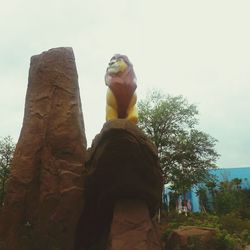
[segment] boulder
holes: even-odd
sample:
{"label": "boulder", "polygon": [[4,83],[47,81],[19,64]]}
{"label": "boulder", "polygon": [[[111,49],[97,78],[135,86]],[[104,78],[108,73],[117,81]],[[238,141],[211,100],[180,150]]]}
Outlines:
{"label": "boulder", "polygon": [[170,234],[167,240],[166,249],[168,250],[177,249],[182,250],[195,249],[212,250],[217,249],[216,246],[216,229],[212,228],[203,227],[189,226],[181,226]]}
{"label": "boulder", "polygon": [[91,249],[92,246],[96,249],[106,249],[109,241],[110,228],[113,216],[115,219],[114,208],[118,201],[126,200],[143,201],[148,212],[148,223],[151,224],[151,219],[155,214],[161,203],[161,196],[163,183],[161,170],[159,164],[156,148],[137,126],[125,119],[117,119],[105,123],[99,135],[96,136],[87,154],[86,168],[88,172],[85,183],[86,194],[85,195],[86,203],[77,228],[76,243],[75,250],[86,249]]}
{"label": "boulder", "polygon": [[78,77],[72,48],[55,48],[32,57],[31,60],[23,123],[21,132],[15,152],[8,183],[6,197],[4,203],[2,219],[0,223],[0,231],[5,250],[52,249],[68,250],[72,249],[75,230],[83,205],[83,187],[85,172],[84,166],[86,143],[78,82]]}

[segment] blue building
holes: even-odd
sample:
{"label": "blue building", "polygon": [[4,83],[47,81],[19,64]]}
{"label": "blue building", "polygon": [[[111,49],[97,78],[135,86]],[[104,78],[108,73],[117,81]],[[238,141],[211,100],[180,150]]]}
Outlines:
{"label": "blue building", "polygon": [[[235,168],[237,167],[233,168],[223,168],[215,169],[211,170],[211,172],[216,178],[218,182],[219,182],[227,180],[229,181],[235,178],[241,179],[242,180],[240,188],[245,189],[250,189],[250,167],[241,167]],[[190,199],[192,206],[192,211],[195,212],[200,212],[199,197],[196,193],[196,187],[193,187],[190,192],[189,191],[186,195],[186,199]],[[169,207],[171,200],[170,202],[171,190],[168,188],[167,184],[164,189],[163,200],[163,204],[164,204],[168,207]]]}
{"label": "blue building", "polygon": [[238,178],[242,180],[241,187],[242,189],[249,188],[250,188],[250,167],[241,167],[237,168],[223,168],[211,170],[211,173],[215,175],[217,178],[219,182],[225,180],[229,180],[229,181],[235,178]]}

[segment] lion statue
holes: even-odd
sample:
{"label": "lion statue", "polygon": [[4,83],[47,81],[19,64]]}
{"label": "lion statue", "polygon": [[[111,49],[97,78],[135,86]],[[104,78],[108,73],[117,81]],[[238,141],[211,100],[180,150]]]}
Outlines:
{"label": "lion statue", "polygon": [[137,87],[136,81],[136,77],[133,68],[133,66],[126,55],[115,54],[111,59],[107,68],[105,78],[105,82],[108,87],[107,93],[106,116],[106,121],[117,119],[125,119],[129,120],[134,123],[137,123],[138,119],[138,114],[136,106],[137,97],[135,91]]}

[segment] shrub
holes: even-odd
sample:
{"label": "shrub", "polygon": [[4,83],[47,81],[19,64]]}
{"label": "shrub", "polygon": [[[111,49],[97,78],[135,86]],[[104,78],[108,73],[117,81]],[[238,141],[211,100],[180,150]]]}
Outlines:
{"label": "shrub", "polygon": [[241,240],[238,236],[234,234],[230,234],[225,230],[218,230],[216,236],[216,249],[219,250],[239,250],[243,249],[243,244]]}
{"label": "shrub", "polygon": [[229,213],[231,214],[224,215],[220,217],[220,219],[221,227],[225,229],[230,233],[235,233],[239,234],[245,229],[250,231],[250,220],[244,219],[241,218],[239,214],[235,213]]}
{"label": "shrub", "polygon": [[[210,214],[199,213],[193,214],[189,214],[189,216],[179,215],[177,213],[173,214],[169,214],[167,220],[168,222],[163,232],[163,238],[165,242],[172,231],[180,226],[196,226],[214,228],[216,229],[216,236],[213,241],[210,246],[216,246],[211,249],[220,250],[242,250],[244,245],[250,244],[250,220],[242,219],[238,213],[233,213],[221,216]],[[201,246],[200,239],[197,239],[197,237],[191,237],[188,241],[188,249],[208,249]]]}
{"label": "shrub", "polygon": [[250,244],[250,230],[246,229],[244,229],[241,233],[241,237],[246,244]]}

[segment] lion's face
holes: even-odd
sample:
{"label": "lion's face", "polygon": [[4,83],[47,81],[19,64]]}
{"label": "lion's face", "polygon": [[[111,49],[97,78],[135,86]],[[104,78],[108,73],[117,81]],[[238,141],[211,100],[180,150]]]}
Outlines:
{"label": "lion's face", "polygon": [[119,84],[120,86],[121,84],[128,85],[132,85],[136,86],[136,77],[134,72],[132,63],[131,63],[126,55],[116,54],[110,59],[110,60],[105,76],[105,84],[108,86]]}
{"label": "lion's face", "polygon": [[127,69],[128,65],[123,58],[124,57],[115,56],[113,57],[112,57],[110,61],[107,69],[107,73],[110,74],[116,74],[114,75],[121,73],[122,73]]}

